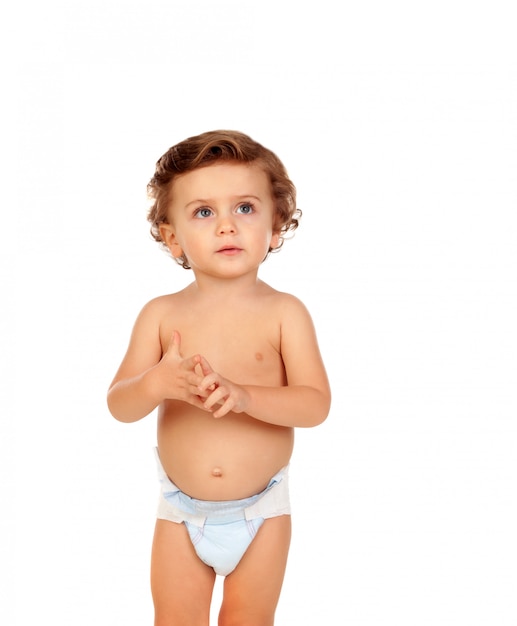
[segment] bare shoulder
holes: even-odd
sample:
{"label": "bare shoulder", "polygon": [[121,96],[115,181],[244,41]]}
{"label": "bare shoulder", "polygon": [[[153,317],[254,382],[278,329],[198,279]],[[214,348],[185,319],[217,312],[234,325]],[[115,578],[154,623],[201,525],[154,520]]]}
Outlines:
{"label": "bare shoulder", "polygon": [[169,314],[170,310],[183,304],[185,299],[184,290],[175,293],[157,296],[146,303],[141,310],[139,316],[148,319],[158,319],[164,315]]}
{"label": "bare shoulder", "polygon": [[293,294],[276,290],[268,286],[267,294],[262,300],[262,304],[265,310],[267,309],[267,318],[277,326],[281,339],[281,343],[285,347],[287,341],[301,345],[306,340],[315,342],[315,330],[312,317],[307,307],[302,300]]}
{"label": "bare shoulder", "polygon": [[171,294],[153,298],[142,307],[137,317],[132,330],[127,350],[114,382],[122,378],[128,378],[153,366],[159,361],[163,353],[163,347],[162,328],[164,320],[168,318],[173,310],[178,307],[178,294]]}
{"label": "bare shoulder", "polygon": [[[305,304],[297,297],[289,293],[277,292],[274,297],[277,305],[280,333],[280,349],[285,369],[288,384],[292,386],[298,385],[311,387],[320,391],[326,407],[330,394],[328,380],[318,344],[316,330],[310,313]],[[324,409],[325,416],[328,409]]]}
{"label": "bare shoulder", "polygon": [[178,294],[170,294],[156,297],[144,304],[137,316],[131,334],[130,347],[130,351],[135,347],[142,351],[148,346],[156,345],[156,350],[161,349],[161,331],[164,321],[170,317],[172,312],[178,308]]}
{"label": "bare shoulder", "polygon": [[297,297],[293,294],[276,290],[266,284],[270,298],[269,305],[273,304],[278,311],[281,317],[295,315],[304,317],[309,316],[308,310],[304,303]]}

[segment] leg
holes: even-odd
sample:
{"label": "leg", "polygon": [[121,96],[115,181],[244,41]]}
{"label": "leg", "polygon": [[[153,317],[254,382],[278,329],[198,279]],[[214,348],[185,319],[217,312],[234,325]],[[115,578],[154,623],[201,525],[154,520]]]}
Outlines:
{"label": "leg", "polygon": [[274,616],[284,577],[291,535],[291,518],[288,514],[277,517],[266,519],[235,570],[225,578],[224,586],[223,601],[219,618],[219,626],[273,626]]}
{"label": "leg", "polygon": [[196,553],[184,524],[157,519],[152,551],[151,570],[151,585],[155,611],[155,626],[170,626],[180,624],[184,626],[209,626],[210,605],[215,579],[214,571],[200,560]]}

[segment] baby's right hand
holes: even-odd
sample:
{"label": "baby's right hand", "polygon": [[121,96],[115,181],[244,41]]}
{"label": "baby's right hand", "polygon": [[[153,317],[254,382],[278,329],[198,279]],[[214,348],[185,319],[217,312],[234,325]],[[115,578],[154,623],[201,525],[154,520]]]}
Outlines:
{"label": "baby's right hand", "polygon": [[198,386],[204,377],[198,373],[201,360],[201,355],[195,355],[188,358],[184,358],[181,353],[181,337],[179,332],[174,330],[169,345],[155,369],[157,376],[157,380],[163,399],[169,399],[180,400],[186,402],[204,410],[203,402],[199,395],[199,391]]}

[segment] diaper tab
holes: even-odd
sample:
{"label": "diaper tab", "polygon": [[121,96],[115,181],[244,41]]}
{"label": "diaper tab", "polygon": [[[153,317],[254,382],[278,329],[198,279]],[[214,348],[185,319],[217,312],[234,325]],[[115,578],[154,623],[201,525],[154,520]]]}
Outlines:
{"label": "diaper tab", "polygon": [[259,499],[250,506],[245,509],[245,516],[248,521],[261,517],[265,519],[285,515],[291,515],[288,479],[288,465],[281,470],[271,479],[270,483]]}
{"label": "diaper tab", "polygon": [[155,458],[157,463],[158,477],[161,489],[161,495],[159,499],[157,514],[157,519],[163,519],[177,523],[181,523],[187,521],[201,528],[203,527],[206,520],[206,516],[194,510],[189,511],[183,504],[181,496],[185,496],[180,490],[169,478],[165,472],[159,458],[158,448],[155,448]]}

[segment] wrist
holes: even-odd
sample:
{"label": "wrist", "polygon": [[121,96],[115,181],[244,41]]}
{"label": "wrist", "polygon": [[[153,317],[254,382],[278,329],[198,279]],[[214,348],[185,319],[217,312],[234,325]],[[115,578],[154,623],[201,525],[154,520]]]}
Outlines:
{"label": "wrist", "polygon": [[158,363],[145,372],[142,377],[142,382],[144,389],[143,389],[145,396],[157,406],[159,404],[165,399],[166,395],[165,388],[166,390],[165,380],[160,363]]}

